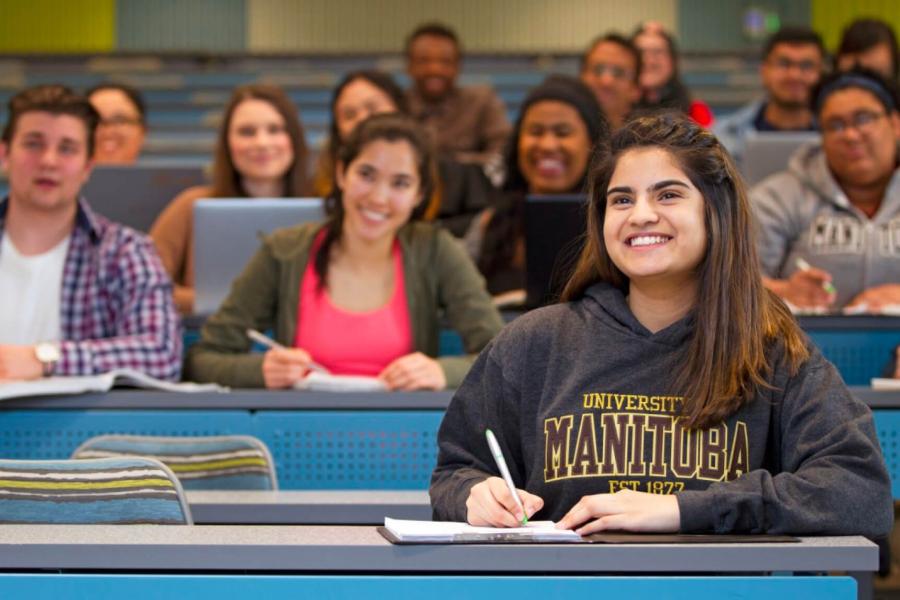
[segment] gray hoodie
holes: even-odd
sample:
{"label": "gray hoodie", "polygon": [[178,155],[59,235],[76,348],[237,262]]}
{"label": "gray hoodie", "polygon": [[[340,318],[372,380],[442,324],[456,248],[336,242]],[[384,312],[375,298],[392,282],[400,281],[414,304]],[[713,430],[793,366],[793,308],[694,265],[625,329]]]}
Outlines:
{"label": "gray hoodie", "polygon": [[516,486],[542,497],[546,504],[535,518],[559,520],[583,495],[612,492],[624,488],[677,495],[683,532],[759,532],[805,534],[858,534],[876,537],[888,534],[893,520],[890,483],[868,408],[850,395],[834,367],[812,346],[811,356],[793,377],[788,373],[779,343],[769,350],[771,389],[764,389],[721,424],[702,431],[686,430],[676,416],[682,401],[673,388],[673,374],[684,359],[694,320],[690,316],[656,333],[649,332],[632,314],[621,291],[605,284],[596,284],[578,301],[535,310],[511,322],[482,353],[454,397],[440,427],[438,464],[432,476],[430,492],[435,519],[466,521],[466,500],[473,485],[498,472],[484,439],[486,427],[495,432]]}
{"label": "gray hoodie", "polygon": [[836,306],[844,306],[863,290],[886,283],[900,283],[900,169],[895,170],[877,214],[871,219],[851,204],[828,168],[821,145],[817,142],[800,147],[790,160],[788,170],[773,175],[756,185],[749,193],[759,224],[758,247],[763,273],[778,280],[788,278],[797,269],[796,260],[801,257],[813,266],[831,273],[837,292]]}

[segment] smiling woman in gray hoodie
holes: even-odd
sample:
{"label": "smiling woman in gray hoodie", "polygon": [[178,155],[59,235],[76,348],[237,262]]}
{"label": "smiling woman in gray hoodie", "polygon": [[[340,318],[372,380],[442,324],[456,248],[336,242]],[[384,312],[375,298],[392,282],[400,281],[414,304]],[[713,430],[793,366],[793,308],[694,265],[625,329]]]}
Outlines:
{"label": "smiling woman in gray hoodie", "polygon": [[487,427],[495,433],[527,514],[585,534],[601,530],[887,535],[892,521],[890,484],[868,408],[850,395],[836,371],[806,339],[783,304],[762,286],[751,229],[751,214],[740,176],[714,136],[682,116],[663,115],[634,120],[615,134],[592,173],[586,247],[564,294],[567,302],[528,313],[510,324],[483,352],[453,399],[439,431],[439,455],[430,490],[435,518],[481,525],[514,526],[522,520],[522,512],[499,476],[483,435]]}

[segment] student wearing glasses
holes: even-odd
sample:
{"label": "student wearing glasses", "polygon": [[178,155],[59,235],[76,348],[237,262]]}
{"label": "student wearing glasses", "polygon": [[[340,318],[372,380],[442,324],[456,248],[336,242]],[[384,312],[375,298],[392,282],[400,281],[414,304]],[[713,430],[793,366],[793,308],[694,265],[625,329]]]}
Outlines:
{"label": "student wearing glasses", "polygon": [[740,166],[746,138],[754,132],[813,131],[815,127],[813,115],[809,107],[810,92],[819,80],[823,69],[825,52],[821,38],[813,30],[803,27],[783,27],[769,38],[764,46],[760,74],[766,97],[755,101],[718,120],[712,130]]}
{"label": "student wearing glasses", "polygon": [[899,123],[897,89],[875,72],[860,68],[827,76],[816,90],[812,107],[822,133],[821,142],[800,148],[791,159],[788,170],[765,179],[750,192],[760,223],[759,252],[766,286],[796,307],[811,309],[851,307],[876,313],[887,306],[900,304],[900,169],[898,165]]}
{"label": "student wearing glasses", "polygon": [[608,122],[613,129],[620,127],[628,117],[641,97],[640,77],[642,70],[641,54],[635,45],[627,38],[615,33],[608,33],[596,39],[582,57],[580,79],[594,94]]}
{"label": "student wearing glasses", "polygon": [[129,165],[138,161],[147,132],[145,103],[139,91],[131,86],[115,83],[104,83],[90,89],[86,94],[91,104],[101,117],[95,135],[94,164]]}

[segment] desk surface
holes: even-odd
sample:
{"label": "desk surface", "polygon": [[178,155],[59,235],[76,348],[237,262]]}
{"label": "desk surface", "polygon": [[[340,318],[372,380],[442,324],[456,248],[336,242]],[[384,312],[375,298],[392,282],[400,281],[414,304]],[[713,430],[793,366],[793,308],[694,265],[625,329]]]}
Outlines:
{"label": "desk surface", "polygon": [[36,397],[8,400],[0,403],[0,409],[219,409],[232,410],[249,409],[290,410],[294,409],[313,410],[365,410],[445,410],[452,396],[453,390],[434,392],[427,391],[374,393],[370,392],[346,392],[342,393],[287,390],[241,389],[224,392],[177,393],[144,390],[116,389],[106,393]]}
{"label": "desk surface", "polygon": [[798,322],[805,331],[865,331],[900,331],[900,317],[879,315],[805,315],[796,317]]}
{"label": "desk surface", "polygon": [[[453,390],[435,392],[341,393],[298,391],[234,390],[228,392],[176,393],[142,390],[116,389],[111,392],[16,399],[0,402],[0,409],[159,409],[272,410],[445,410],[454,394]],[[872,408],[900,408],[900,391],[876,391],[867,386],[854,386],[849,389]]]}
{"label": "desk surface", "polygon": [[611,545],[597,544],[396,546],[389,543],[371,526],[263,526],[43,525],[4,525],[0,527],[0,569],[197,570],[285,571],[300,572],[494,572],[527,573],[675,572],[856,571],[875,571],[878,566],[878,547],[862,537],[805,538],[799,543],[655,545]]}
{"label": "desk surface", "polygon": [[432,512],[427,491],[348,490],[335,491],[187,491],[187,497],[195,523],[200,524],[366,524],[370,525],[383,524],[385,516],[402,519],[430,520]]}

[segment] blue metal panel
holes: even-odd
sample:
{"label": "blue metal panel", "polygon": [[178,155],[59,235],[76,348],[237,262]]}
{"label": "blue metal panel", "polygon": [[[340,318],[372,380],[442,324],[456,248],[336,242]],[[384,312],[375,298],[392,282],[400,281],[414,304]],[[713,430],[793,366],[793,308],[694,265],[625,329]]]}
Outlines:
{"label": "blue metal panel", "polygon": [[255,415],[257,436],[267,444],[273,454],[281,489],[426,489],[436,462],[436,435],[443,413],[439,411],[306,411],[301,412],[265,411]]}
{"label": "blue metal panel", "polygon": [[252,422],[247,411],[153,411],[149,410],[123,411],[61,410],[45,411],[6,411],[0,423],[0,457],[15,459],[67,459],[79,444],[96,435],[117,433],[123,434],[178,436],[201,436],[235,434],[252,434]]}
{"label": "blue metal panel", "polygon": [[807,334],[820,349],[827,359],[836,365],[847,385],[870,385],[871,378],[880,377],[884,368],[891,359],[894,349],[900,342],[900,332],[894,331],[828,331],[806,330]]}
{"label": "blue metal panel", "polygon": [[595,598],[607,595],[635,600],[647,599],[692,600],[723,597],[732,600],[759,598],[790,598],[794,600],[848,600],[856,598],[856,581],[848,577],[627,577],[532,577],[366,576],[320,576],[126,575],[0,574],[0,595],[7,598],[28,598],[32,600],[57,600],[62,592],[68,600],[158,600],[172,598],[213,598],[221,600],[263,597],[270,598],[326,598],[330,600],[357,600],[370,597],[397,600],[418,600],[424,597],[496,600],[502,598],[549,600],[571,600],[578,597]]}
{"label": "blue metal panel", "polygon": [[877,434],[892,483],[892,495],[894,499],[900,499],[900,411],[894,410],[872,410]]}

